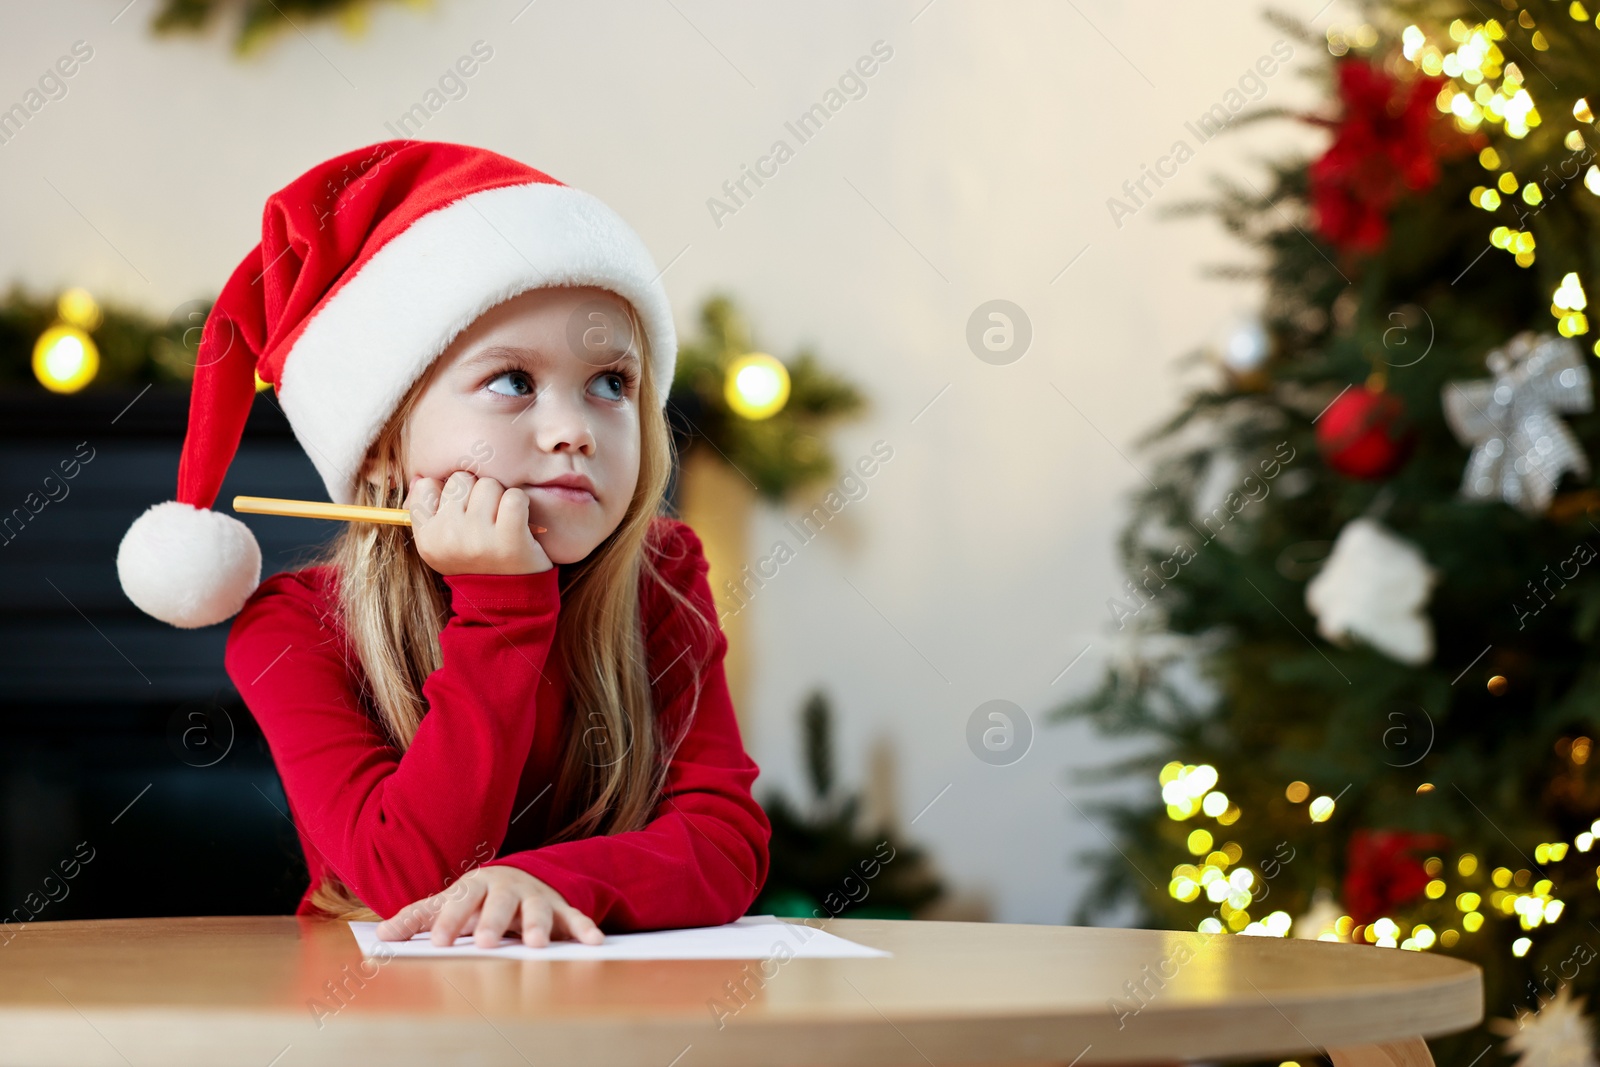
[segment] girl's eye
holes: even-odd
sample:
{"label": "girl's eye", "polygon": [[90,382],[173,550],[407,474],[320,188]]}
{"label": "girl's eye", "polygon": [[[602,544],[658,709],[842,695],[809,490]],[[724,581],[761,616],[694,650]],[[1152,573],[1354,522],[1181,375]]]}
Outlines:
{"label": "girl's eye", "polygon": [[[521,371],[507,371],[497,375],[488,383],[488,387],[499,394],[514,397],[524,397],[532,394],[532,384],[525,373]],[[521,386],[520,391],[506,392],[495,388],[495,383],[508,379],[513,380]],[[516,390],[516,385],[512,388]]]}
{"label": "girl's eye", "polygon": [[616,395],[607,395],[607,399],[619,401],[625,399],[629,389],[637,376],[630,370],[622,370],[604,373],[596,379],[597,383],[604,383],[608,391],[614,389]]}

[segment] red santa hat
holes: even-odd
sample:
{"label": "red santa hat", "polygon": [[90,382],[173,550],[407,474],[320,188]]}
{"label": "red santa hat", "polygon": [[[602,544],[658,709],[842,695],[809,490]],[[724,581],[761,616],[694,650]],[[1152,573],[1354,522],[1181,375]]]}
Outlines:
{"label": "red santa hat", "polygon": [[175,500],[155,504],[137,518],[123,537],[116,562],[123,591],[142,611],[180,628],[206,627],[235,615],[260,582],[261,552],[249,528],[232,516],[211,509],[238,446],[260,379],[271,384],[292,429],[336,503],[352,503],[365,454],[406,393],[456,335],[491,307],[525,290],[560,285],[604,287],[631,303],[640,316],[651,354],[657,393],[663,406],[672,383],[677,344],[668,301],[653,259],[636,233],[603,202],[524,164],[487,150],[452,143],[393,140],[352,151],[319,164],[267,199],[260,242],[233,271],[202,328]]}

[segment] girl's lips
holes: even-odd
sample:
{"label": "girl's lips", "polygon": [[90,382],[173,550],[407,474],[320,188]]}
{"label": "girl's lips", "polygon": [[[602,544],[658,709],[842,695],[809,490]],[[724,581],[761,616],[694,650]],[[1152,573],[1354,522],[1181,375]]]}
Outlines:
{"label": "girl's lips", "polygon": [[554,499],[575,503],[587,503],[596,501],[595,496],[587,491],[582,489],[562,486],[533,486],[530,491],[544,494]]}

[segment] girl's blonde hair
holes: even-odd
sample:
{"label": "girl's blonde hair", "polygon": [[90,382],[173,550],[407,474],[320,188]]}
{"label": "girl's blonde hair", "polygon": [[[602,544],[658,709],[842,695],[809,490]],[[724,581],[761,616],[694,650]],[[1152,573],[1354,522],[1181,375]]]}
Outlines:
{"label": "girl's blonde hair", "polygon": [[[674,739],[665,738],[653,704],[639,604],[640,576],[654,584],[712,638],[716,623],[661,577],[652,560],[653,530],[662,511],[675,454],[652,371],[653,358],[638,312],[624,300],[641,359],[639,383],[640,467],[636,490],[617,528],[583,560],[558,567],[560,607],[551,660],[561,658],[573,711],[558,769],[552,825],[561,827],[546,843],[639,829],[651,818],[670,760],[698,705],[702,664],[694,665],[695,692]],[[311,564],[331,565],[337,588],[337,614],[361,667],[363,701],[391,744],[403,754],[426,712],[422,683],[442,662],[438,636],[450,612],[449,587],[419,558],[406,526],[351,522]],[[355,504],[401,507],[408,490],[406,456],[409,415],[443,360],[438,360],[407,392],[367,455],[368,468],[384,490],[359,477]],[[309,898],[314,907],[339,919],[375,921],[381,918],[330,870]]]}

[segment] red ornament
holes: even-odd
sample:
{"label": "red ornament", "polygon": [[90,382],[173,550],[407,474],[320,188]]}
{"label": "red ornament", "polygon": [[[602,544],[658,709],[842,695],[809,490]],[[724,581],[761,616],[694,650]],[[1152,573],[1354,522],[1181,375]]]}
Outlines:
{"label": "red ornament", "polygon": [[1366,480],[1378,480],[1387,477],[1405,462],[1416,442],[1415,429],[1409,424],[1403,402],[1392,393],[1371,390],[1362,384],[1346,389],[1317,419],[1316,438],[1325,461],[1331,469],[1347,477]]}
{"label": "red ornament", "polygon": [[1307,190],[1314,228],[1329,242],[1348,251],[1371,252],[1381,248],[1388,235],[1388,213],[1401,192],[1426,190],[1439,179],[1438,157],[1467,144],[1466,138],[1449,125],[1448,116],[1438,113],[1435,100],[1446,80],[1439,76],[1417,76],[1403,82],[1363,60],[1347,59],[1338,64],[1339,95],[1342,111],[1339,121],[1309,120],[1334,127],[1334,137],[1324,154],[1309,166]]}
{"label": "red ornament", "polygon": [[1414,852],[1442,850],[1449,842],[1442,835],[1393,830],[1373,830],[1357,829],[1351,835],[1347,844],[1347,866],[1342,894],[1345,909],[1356,924],[1364,924],[1393,913],[1400,906],[1422,895],[1431,877]]}

